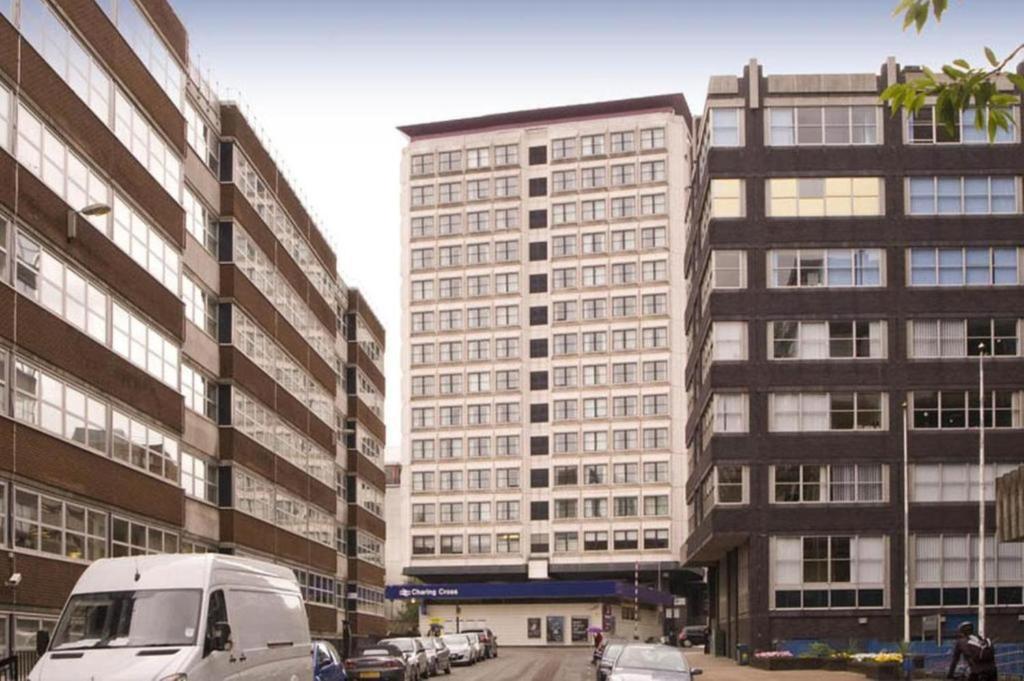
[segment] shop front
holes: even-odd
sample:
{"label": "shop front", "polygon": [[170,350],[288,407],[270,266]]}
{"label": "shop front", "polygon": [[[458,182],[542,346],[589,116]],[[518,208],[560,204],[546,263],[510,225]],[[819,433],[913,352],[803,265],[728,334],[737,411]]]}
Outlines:
{"label": "shop front", "polygon": [[673,604],[672,595],[614,580],[572,581],[545,580],[528,582],[451,584],[412,584],[387,586],[387,599],[419,603],[419,628],[422,635],[432,632],[448,634],[475,628],[489,628],[497,635],[499,646],[590,646],[598,630],[607,638],[656,640],[663,635],[664,612]]}

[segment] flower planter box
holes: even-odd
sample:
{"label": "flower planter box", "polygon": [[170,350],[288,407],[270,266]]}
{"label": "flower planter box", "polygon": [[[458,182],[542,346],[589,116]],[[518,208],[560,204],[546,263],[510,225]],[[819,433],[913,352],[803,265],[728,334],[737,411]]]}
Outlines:
{"label": "flower planter box", "polygon": [[759,658],[755,656],[751,660],[751,666],[759,669],[771,671],[792,670],[808,670],[823,669],[829,660],[821,658],[781,657]]}
{"label": "flower planter box", "polygon": [[847,671],[849,662],[849,659],[844,657],[837,657],[835,658],[828,658],[824,660],[823,669],[830,671]]}
{"label": "flower planter box", "polygon": [[901,667],[901,663],[893,662],[878,663],[866,661],[851,661],[848,665],[848,671],[863,673],[869,679],[880,681],[896,681],[900,679]]}

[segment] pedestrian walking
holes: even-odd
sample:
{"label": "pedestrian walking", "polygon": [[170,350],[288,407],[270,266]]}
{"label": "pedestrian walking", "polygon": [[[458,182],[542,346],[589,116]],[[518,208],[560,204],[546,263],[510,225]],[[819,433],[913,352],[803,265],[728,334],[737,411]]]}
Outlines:
{"label": "pedestrian walking", "polygon": [[959,625],[956,642],[953,648],[953,654],[948,673],[946,678],[953,679],[957,673],[961,660],[966,663],[967,671],[967,681],[996,681],[998,677],[994,648],[990,639],[974,633],[973,625],[969,622],[964,622]]}

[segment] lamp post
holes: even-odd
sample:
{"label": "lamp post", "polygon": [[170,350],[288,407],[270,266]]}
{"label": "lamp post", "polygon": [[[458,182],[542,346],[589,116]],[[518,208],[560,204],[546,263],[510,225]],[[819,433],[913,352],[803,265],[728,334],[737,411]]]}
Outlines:
{"label": "lamp post", "polygon": [[88,205],[79,210],[69,209],[67,219],[67,239],[70,241],[77,237],[77,224],[78,216],[91,217],[105,216],[111,212],[110,205],[97,203]]}
{"label": "lamp post", "polygon": [[978,635],[983,638],[985,634],[986,599],[985,548],[985,416],[984,362],[985,352],[985,343],[979,343],[979,438],[978,483],[979,526],[978,539]]}
{"label": "lamp post", "polygon": [[903,431],[902,435],[903,453],[903,522],[903,581],[904,585],[903,602],[903,640],[909,647],[910,637],[910,587],[909,583],[910,575],[909,562],[910,558],[909,539],[909,466],[908,445],[908,406],[906,400],[902,403]]}

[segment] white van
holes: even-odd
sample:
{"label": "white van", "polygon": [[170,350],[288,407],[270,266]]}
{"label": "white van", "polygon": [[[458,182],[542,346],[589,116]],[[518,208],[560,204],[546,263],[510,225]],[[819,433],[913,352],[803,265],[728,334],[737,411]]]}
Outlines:
{"label": "white van", "polygon": [[314,678],[308,622],[299,587],[291,569],[254,560],[216,554],[195,555],[159,555],[97,560],[86,569],[74,588],[51,639],[46,632],[40,632],[37,646],[42,656],[29,676],[29,681],[308,681]]}

